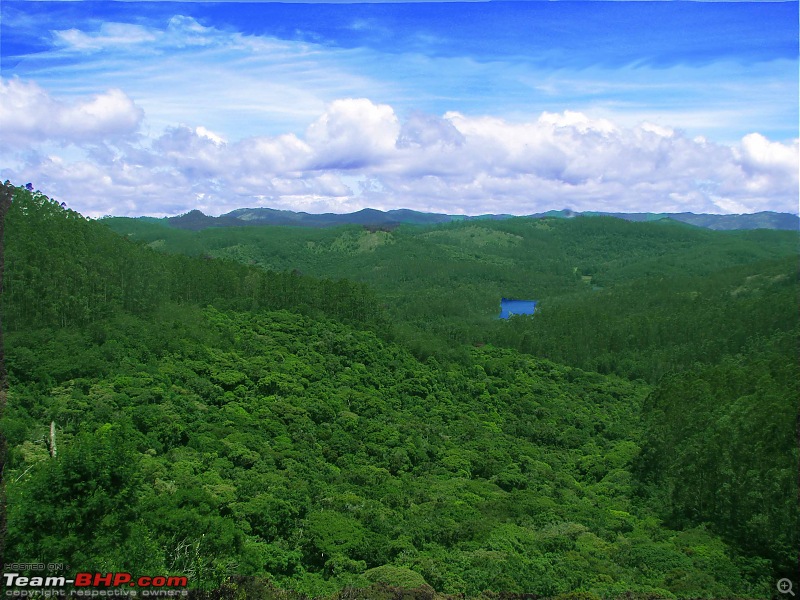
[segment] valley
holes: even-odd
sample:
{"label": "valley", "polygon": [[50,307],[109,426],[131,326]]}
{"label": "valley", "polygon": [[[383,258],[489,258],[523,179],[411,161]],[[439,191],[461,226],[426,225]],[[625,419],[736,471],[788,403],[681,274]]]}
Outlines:
{"label": "valley", "polygon": [[[8,509],[7,558],[69,564],[75,569],[183,574],[197,597],[326,598],[510,598],[527,593],[547,598],[769,598],[778,579],[796,572],[799,523],[797,503],[798,293],[798,232],[770,230],[713,231],[671,221],[632,222],[605,216],[518,218],[400,226],[385,230],[353,225],[324,228],[256,226],[182,230],[155,219],[86,219],[37,192],[18,187],[6,221],[3,327],[9,386],[4,424]],[[535,314],[498,319],[500,298],[537,299]],[[57,455],[51,447],[51,422],[58,442]]]}

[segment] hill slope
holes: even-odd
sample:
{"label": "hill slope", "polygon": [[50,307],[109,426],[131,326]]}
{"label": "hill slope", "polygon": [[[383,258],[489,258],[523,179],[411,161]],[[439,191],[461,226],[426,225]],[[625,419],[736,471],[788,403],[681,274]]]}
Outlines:
{"label": "hill slope", "polygon": [[[354,226],[326,229],[275,227],[224,228],[190,232],[135,220],[104,220],[112,229],[164,251],[231,259],[275,271],[295,270],[321,277],[344,277],[368,284],[385,304],[393,322],[392,331],[422,355],[457,352],[460,344],[495,343],[583,368],[653,381],[672,369],[742,351],[750,337],[790,329],[796,323],[798,235],[794,232],[772,231],[713,232],[669,221],[634,223],[606,217],[581,217],[573,219],[530,219],[449,223],[431,227],[404,226],[387,232]],[[501,297],[538,300],[538,318],[498,322]]]}
{"label": "hill slope", "polygon": [[[193,586],[216,587],[231,574],[259,576],[311,596],[332,596],[345,585],[368,586],[378,581],[452,594],[531,592],[550,597],[571,592],[617,597],[629,592],[665,597],[767,597],[787,566],[788,548],[796,547],[797,513],[779,493],[796,489],[796,450],[787,445],[786,415],[796,408],[790,335],[779,331],[751,347],[746,359],[700,365],[683,377],[666,379],[657,386],[590,372],[495,346],[463,346],[448,360],[411,354],[395,324],[391,328],[373,294],[360,284],[271,272],[224,260],[162,254],[119,237],[42,197],[18,190],[9,219],[3,312],[8,315],[7,358],[11,387],[2,430],[10,449],[6,467],[10,513],[6,557],[68,563],[75,569],[185,574]],[[738,476],[762,502],[732,494],[725,476],[710,481],[685,465],[744,465]],[[365,245],[352,229],[331,233],[341,256],[361,256],[392,244]],[[519,233],[446,227],[435,235],[476,234],[479,249]],[[742,510],[712,512],[685,499],[710,495]],[[731,297],[773,293],[769,276]],[[710,391],[691,423],[681,417],[697,398],[697,388]],[[735,253],[745,268],[779,251]],[[555,272],[551,290],[587,285],[582,279],[563,284]],[[47,445],[50,422],[56,423],[57,454]],[[611,281],[633,266],[623,261],[608,272]],[[748,546],[746,537],[761,523],[765,534]],[[714,425],[713,447],[701,433],[706,422]],[[676,446],[685,433],[692,435],[692,445]],[[727,388],[713,383],[718,377],[731,381]]]}
{"label": "hill slope", "polygon": [[[225,227],[251,225],[269,225],[315,227],[329,227],[350,224],[363,225],[373,227],[395,227],[401,224],[430,225],[455,221],[503,220],[515,217],[505,214],[493,214],[477,216],[451,215],[427,213],[405,209],[382,211],[374,209],[363,209],[353,213],[337,214],[333,213],[315,214],[266,208],[241,208],[217,217],[207,216],[197,209],[179,216],[162,219],[171,226],[182,229],[199,230],[211,227]],[[573,218],[577,216],[607,216],[632,221],[654,221],[668,219],[714,230],[773,229],[797,231],[800,227],[800,218],[793,214],[766,211],[752,214],[723,215],[684,213],[634,213],[578,212],[563,210],[527,215],[532,218]]]}

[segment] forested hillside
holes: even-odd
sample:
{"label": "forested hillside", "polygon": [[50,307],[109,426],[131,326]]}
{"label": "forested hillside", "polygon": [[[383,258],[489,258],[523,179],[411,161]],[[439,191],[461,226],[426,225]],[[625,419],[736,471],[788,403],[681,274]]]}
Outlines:
{"label": "forested hillside", "polygon": [[[798,544],[797,479],[797,235],[778,232],[714,233],[671,223],[637,224],[608,219],[522,220],[376,231],[355,227],[327,231],[274,228],[223,229],[191,233],[140,221],[111,221],[122,237],[40,195],[17,187],[6,225],[3,319],[10,387],[3,429],[9,448],[5,470],[9,505],[6,560],[66,563],[75,569],[185,574],[194,588],[216,589],[235,574],[258,577],[262,598],[277,594],[271,586],[295,592],[282,597],[358,597],[397,597],[402,587],[410,597],[531,593],[546,597],[767,598],[779,577],[794,577]],[[536,298],[542,309],[531,317],[497,321],[500,295]],[[55,423],[57,450],[50,443],[50,423]]]}
{"label": "forested hillside", "polygon": [[[458,354],[462,344],[493,343],[594,371],[657,383],[662,374],[744,351],[751,337],[792,329],[797,323],[797,232],[767,231],[714,232],[672,222],[632,223],[609,217],[581,217],[573,219],[525,219],[446,224],[433,227],[401,227],[388,232],[353,226],[327,230],[280,227],[232,227],[189,232],[135,219],[102,220],[116,231],[170,253],[231,259],[273,270],[298,270],[315,276],[344,277],[366,283],[379,295],[392,319],[394,333],[420,356]],[[498,321],[500,297],[538,300],[537,317]]]}
{"label": "forested hillside", "polygon": [[[281,225],[309,227],[328,227],[340,225],[354,224],[372,227],[395,227],[401,224],[429,225],[454,221],[508,220],[513,215],[503,214],[489,214],[478,216],[450,215],[420,212],[405,209],[385,211],[366,209],[353,213],[341,214],[328,213],[316,214],[266,208],[242,208],[216,217],[208,216],[198,210],[160,220],[148,218],[147,219],[181,229],[196,230],[212,227]],[[582,215],[592,216],[603,215],[631,221],[655,221],[667,219],[716,230],[762,229],[777,229],[797,231],[800,224],[797,214],[766,212],[751,214],[726,215],[681,213],[617,213],[575,212],[571,210],[563,210],[527,215],[531,217],[548,217],[571,218]]]}

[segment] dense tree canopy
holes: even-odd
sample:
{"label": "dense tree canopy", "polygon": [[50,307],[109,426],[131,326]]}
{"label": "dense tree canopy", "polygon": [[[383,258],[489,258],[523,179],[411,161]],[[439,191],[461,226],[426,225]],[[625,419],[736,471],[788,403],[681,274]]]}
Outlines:
{"label": "dense tree canopy", "polygon": [[[633,223],[608,217],[580,217],[572,219],[524,219],[455,223],[429,227],[402,226],[389,232],[350,226],[324,230],[283,227],[230,227],[191,232],[170,228],[159,220],[104,219],[112,229],[166,252],[231,259],[275,270],[297,270],[320,277],[344,277],[369,284],[382,300],[393,322],[392,334],[422,357],[429,355],[458,357],[461,344],[493,343],[591,370],[657,383],[663,374],[747,350],[750,338],[790,330],[797,323],[797,232],[781,231],[714,232],[674,222]],[[512,324],[498,319],[500,297],[538,300],[536,319],[518,318]]]}
{"label": "dense tree canopy", "polygon": [[[348,586],[372,590],[364,597],[391,597],[400,587],[422,596],[530,592],[549,597],[768,597],[778,576],[790,576],[797,545],[797,330],[795,236],[768,232],[714,233],[671,224],[634,224],[605,219],[527,220],[371,232],[352,227],[329,231],[270,228],[186,234],[152,223],[128,222],[135,235],[122,237],[34,192],[18,188],[8,220],[3,306],[10,388],[3,430],[8,442],[8,558],[67,563],[77,569],[185,574],[191,586],[267,596],[282,589],[329,598]],[[538,295],[540,313],[499,323],[489,297],[501,290],[507,295]],[[50,453],[50,422],[55,423],[59,453]]]}

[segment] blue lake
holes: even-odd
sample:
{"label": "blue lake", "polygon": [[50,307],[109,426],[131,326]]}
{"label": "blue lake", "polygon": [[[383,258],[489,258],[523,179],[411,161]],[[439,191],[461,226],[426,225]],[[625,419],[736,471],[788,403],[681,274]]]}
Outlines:
{"label": "blue lake", "polygon": [[530,315],[534,313],[537,301],[527,300],[518,300],[503,298],[501,300],[501,310],[499,319],[507,319],[512,315]]}

